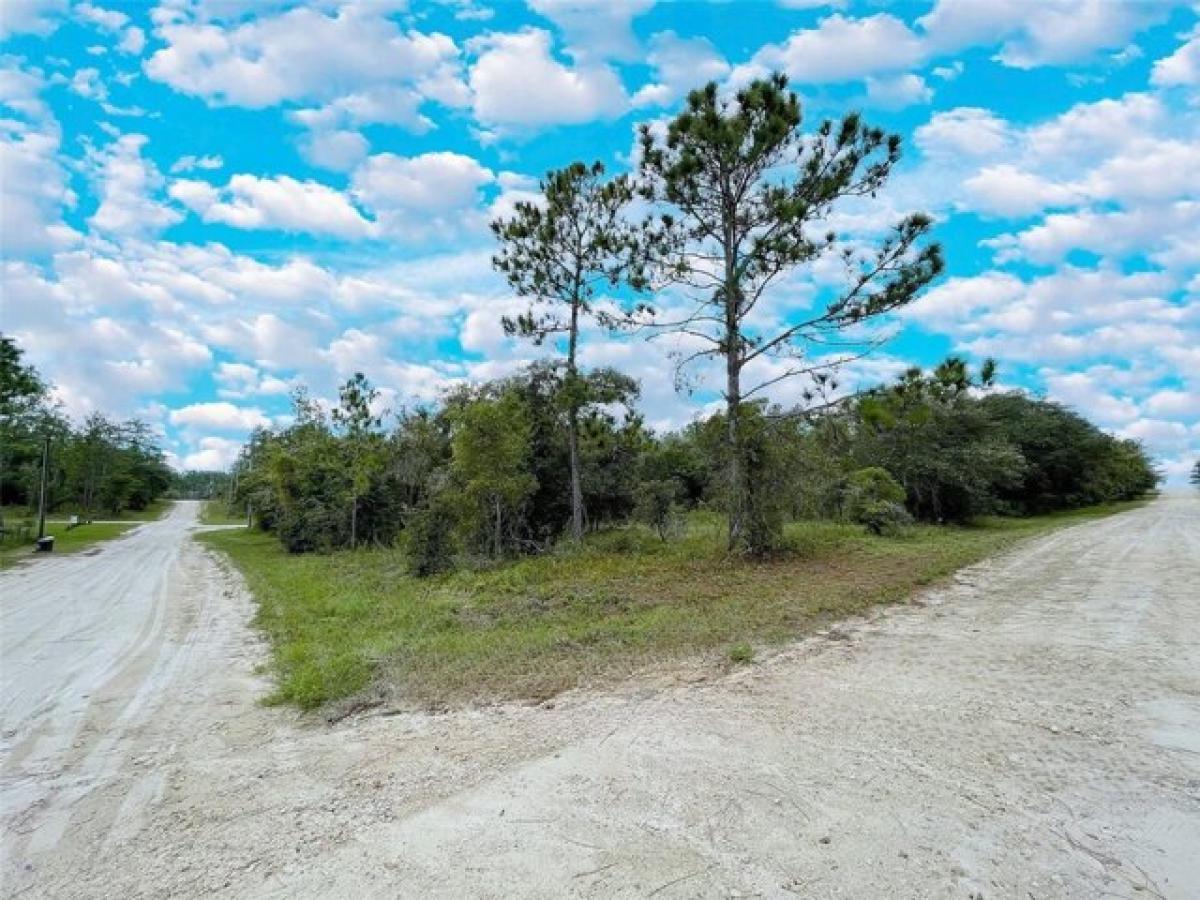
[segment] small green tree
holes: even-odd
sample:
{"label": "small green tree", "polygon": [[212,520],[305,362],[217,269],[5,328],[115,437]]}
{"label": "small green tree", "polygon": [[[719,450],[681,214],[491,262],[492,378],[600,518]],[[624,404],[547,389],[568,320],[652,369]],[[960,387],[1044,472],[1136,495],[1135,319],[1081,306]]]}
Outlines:
{"label": "small green tree", "polygon": [[550,172],[540,183],[544,203],[518,202],[513,218],[495,220],[491,227],[501,246],[492,263],[518,294],[532,302],[526,314],[501,319],[506,332],[540,343],[559,334],[565,337],[563,396],[566,404],[569,448],[571,532],[576,541],[582,536],[584,519],[578,424],[583,407],[593,401],[587,381],[579,376],[578,355],[582,319],[591,316],[602,328],[616,328],[629,324],[634,313],[596,307],[597,290],[624,279],[634,284],[640,283],[634,230],[622,218],[634,192],[627,176],[604,180],[604,166],[598,162],[589,167],[577,162],[563,169]]}
{"label": "small green tree", "polygon": [[[864,124],[856,113],[835,124],[826,120],[807,138],[800,133],[801,108],[782,74],[751,82],[733,96],[722,96],[714,82],[689,94],[685,108],[668,126],[664,137],[647,125],[641,127],[640,189],[643,197],[662,209],[656,222],[648,226],[644,240],[657,280],[693,294],[694,310],[664,326],[683,334],[698,347],[680,363],[717,358],[723,367],[731,549],[763,550],[758,541],[776,542],[778,535],[757,528],[773,518],[752,510],[755,480],[741,422],[746,401],[784,379],[822,374],[832,363],[805,356],[810,348],[845,342],[844,331],[908,304],[944,267],[937,244],[922,245],[932,220],[922,213],[908,216],[871,252],[862,252],[860,243],[842,243],[826,223],[844,200],[873,197],[886,182],[900,156],[900,138]],[[767,292],[783,275],[831,255],[844,261],[849,275],[844,289],[824,299],[813,313],[791,321],[753,315]],[[745,374],[764,371],[755,384],[744,383]]]}
{"label": "small green tree", "polygon": [[642,481],[638,486],[638,497],[634,510],[634,517],[655,531],[664,543],[681,530],[683,521],[678,502],[682,486],[673,478]]}
{"label": "small green tree", "polygon": [[1197,460],[1193,466],[1189,475],[1189,482],[1200,491],[1200,460]]}
{"label": "small green tree", "polygon": [[379,394],[362,372],[356,372],[339,390],[339,406],[332,411],[333,422],[344,430],[344,439],[349,456],[350,488],[350,547],[356,547],[358,542],[358,517],[360,500],[370,487],[374,476],[378,474],[383,465],[381,438],[378,431],[383,418],[372,411],[373,404],[377,401]]}
{"label": "small green tree", "polygon": [[464,506],[463,515],[479,543],[488,549],[492,556],[499,557],[516,542],[521,509],[536,487],[536,480],[529,470],[530,424],[527,411],[516,391],[508,390],[495,399],[483,398],[467,402],[451,411],[453,426],[451,471],[459,487]]}

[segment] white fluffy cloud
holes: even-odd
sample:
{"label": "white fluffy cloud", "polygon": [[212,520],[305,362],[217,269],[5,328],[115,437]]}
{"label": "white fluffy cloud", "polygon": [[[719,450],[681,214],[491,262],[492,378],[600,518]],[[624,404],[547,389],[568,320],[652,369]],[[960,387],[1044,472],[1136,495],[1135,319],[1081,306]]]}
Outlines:
{"label": "white fluffy cloud", "polygon": [[1061,184],[1008,164],[1000,164],[983,168],[965,180],[963,186],[971,207],[984,212],[997,213],[1003,216],[1022,216],[1052,208],[1075,204],[1084,198],[1081,190],[1071,184]]}
{"label": "white fluffy cloud", "polygon": [[996,58],[1006,65],[1021,68],[1067,63],[1084,59],[1102,49],[1118,49],[1124,47],[1135,33],[1165,16],[1167,4],[1154,2],[1124,3],[1107,0],[1040,0],[1034,4],[1027,0],[937,0],[932,10],[918,21],[926,36],[931,52],[945,52],[976,44],[1002,43]]}
{"label": "white fluffy cloud", "polygon": [[631,27],[632,20],[654,6],[654,0],[528,0],[530,8],[554,22],[564,33],[570,54],[578,60],[611,58],[623,60],[636,60],[639,55],[639,46]]}
{"label": "white fluffy cloud", "polygon": [[1154,84],[1167,87],[1174,86],[1194,86],[1200,83],[1200,24],[1186,36],[1186,40],[1173,54],[1157,61],[1153,67],[1152,80]]}
{"label": "white fluffy cloud", "polygon": [[422,236],[436,232],[446,233],[479,224],[481,189],[497,180],[494,174],[472,157],[452,152],[436,152],[408,158],[389,153],[372,156],[355,171],[352,181],[352,193],[363,205],[376,213],[381,228],[399,237]]}
{"label": "white fluffy cloud", "polygon": [[6,38],[12,35],[25,33],[48,34],[56,28],[67,9],[67,0],[5,0],[2,14],[0,14],[0,38]]}
{"label": "white fluffy cloud", "polygon": [[359,131],[347,129],[313,131],[301,140],[300,146],[302,155],[310,163],[321,168],[337,171],[350,171],[368,155],[369,143]]}
{"label": "white fluffy cloud", "polygon": [[402,30],[388,15],[385,4],[345,4],[329,15],[315,8],[297,7],[275,15],[263,15],[227,26],[220,22],[197,20],[179,14],[159,23],[156,34],[168,45],[154,53],[146,63],[146,73],[182,92],[197,95],[216,102],[258,108],[286,101],[329,99],[372,85],[394,83],[416,85],[424,78],[434,76],[441,67],[456,65],[457,49],[453,41],[444,35]]}
{"label": "white fluffy cloud", "polygon": [[268,178],[238,173],[222,189],[202,181],[180,179],[171,184],[170,195],[209,222],[219,222],[241,229],[272,229],[293,232],[328,235],[345,239],[368,238],[376,233],[375,223],[365,217],[344,194],[321,183],[309,180],[302,181],[285,175]]}
{"label": "white fluffy cloud", "polygon": [[730,72],[730,66],[707,38],[682,38],[672,31],[656,33],[650,40],[651,48],[646,60],[655,70],[655,80],[638,90],[631,101],[634,106],[665,106],[674,102],[699,84],[724,78]]}
{"label": "white fluffy cloud", "polygon": [[123,52],[134,55],[140,55],[145,46],[146,40],[145,32],[140,27],[132,26],[125,30],[118,45],[118,49]]}
{"label": "white fluffy cloud", "polygon": [[913,105],[929,103],[933,97],[933,90],[928,85],[923,77],[913,73],[905,73],[894,76],[870,77],[866,79],[868,102],[875,106],[887,109],[898,109]]}
{"label": "white fluffy cloud", "polygon": [[1024,260],[1050,265],[1065,258],[1073,251],[1083,249],[1112,259],[1142,254],[1171,268],[1194,267],[1198,260],[1195,241],[1200,237],[1200,203],[1193,201],[1179,201],[1168,205],[1103,212],[1087,209],[1046,215],[1040,222],[1016,233],[1002,234],[986,241],[985,245],[994,248],[1000,261]]}
{"label": "white fluffy cloud", "polygon": [[293,387],[292,383],[279,377],[266,374],[256,366],[243,363],[223,362],[218,365],[213,377],[218,385],[218,395],[224,399],[240,399],[252,396],[263,397],[285,395],[289,393]]}
{"label": "white fluffy cloud", "polygon": [[243,445],[242,440],[212,436],[205,436],[198,441],[198,449],[182,457],[180,468],[185,470],[218,471],[227,470],[237,459]]}
{"label": "white fluffy cloud", "polygon": [[88,23],[108,32],[117,32],[129,22],[129,17],[120,11],[106,9],[87,2],[76,4],[73,11],[78,20]]}
{"label": "white fluffy cloud", "polygon": [[62,217],[64,209],[75,205],[76,199],[59,158],[60,128],[39,96],[43,86],[40,76],[11,64],[0,67],[0,153],[0,249],[12,255],[41,253],[72,245],[80,236],[64,223]]}
{"label": "white fluffy cloud", "polygon": [[964,108],[940,112],[915,132],[915,142],[926,162],[910,179],[911,193],[933,201],[935,206],[962,209],[998,217],[1041,216],[1039,221],[986,241],[1002,261],[1025,259],[1044,264],[1055,263],[1079,249],[1115,259],[1139,254],[1174,269],[1194,265],[1198,254],[1188,251],[1200,229],[1200,211],[1194,199],[1200,192],[1200,115],[1188,110],[1170,115],[1161,97],[1149,93],[1137,92],[1078,105],[1044,122],[1022,127],[1005,121],[984,109]]}
{"label": "white fluffy cloud", "polygon": [[[1099,51],[1126,48],[1133,35],[1165,18],[1169,5],[1162,2],[1122,3],[1109,0],[987,0],[937,0],[932,9],[911,27],[895,15],[885,12],[859,17],[836,13],[820,20],[816,27],[796,30],[783,42],[764,46],[734,72],[733,82],[740,83],[778,68],[800,84],[823,84],[897,73],[976,45],[1000,45],[995,59],[1007,66],[1024,69],[1086,61]],[[874,92],[887,106],[924,101],[924,94],[913,81],[876,83]],[[1188,62],[1164,63],[1169,79],[1176,68],[1186,70]],[[953,77],[960,70],[942,67],[942,77]]]}
{"label": "white fluffy cloud", "polygon": [[452,107],[468,103],[458,46],[447,35],[402,28],[392,15],[404,4],[372,3],[341,3],[328,10],[306,5],[278,11],[259,3],[256,16],[242,22],[232,4],[220,4],[219,15],[205,14],[204,4],[187,11],[160,8],[155,35],[167,45],[153,53],[144,67],[147,74],[181,92],[199,96],[214,104],[259,108],[281,104],[314,104],[292,111],[292,118],[312,131],[300,146],[314,165],[346,171],[366,154],[365,139],[355,133],[365,123],[396,124],[418,133],[432,129],[432,122],[420,109],[429,99]]}
{"label": "white fluffy cloud", "polygon": [[923,60],[924,50],[920,37],[901,20],[886,12],[863,18],[852,18],[837,14],[824,18],[816,28],[795,31],[783,44],[768,45],[756,52],[750,63],[735,70],[734,79],[741,80],[773,70],[781,70],[796,82],[817,84],[850,80],[877,73],[907,69]]}
{"label": "white fluffy cloud", "polygon": [[148,138],[139,134],[124,134],[107,146],[89,151],[88,160],[100,204],[88,221],[93,228],[102,233],[118,237],[145,236],[155,234],[182,219],[179,212],[155,198],[165,183],[156,165],[141,154]]}
{"label": "white fluffy cloud", "polygon": [[172,424],[208,431],[243,432],[270,425],[271,421],[260,409],[251,407],[241,407],[227,401],[216,401],[191,404],[170,412],[169,419]]}
{"label": "white fluffy cloud", "polygon": [[457,366],[415,363],[398,360],[385,338],[378,333],[367,333],[358,329],[349,329],[333,340],[321,354],[338,380],[346,379],[359,371],[370,371],[373,379],[385,387],[390,396],[403,398],[407,401],[432,402],[439,398],[443,391],[460,378],[453,373]]}
{"label": "white fluffy cloud", "polygon": [[504,128],[527,128],[548,125],[578,123],[616,116],[627,110],[629,100],[619,77],[611,67],[596,63],[580,63],[570,68],[552,56],[550,34],[543,30],[530,28],[518,33],[492,35],[479,39],[473,46],[479,55],[470,72],[473,110],[478,120],[486,125]]}

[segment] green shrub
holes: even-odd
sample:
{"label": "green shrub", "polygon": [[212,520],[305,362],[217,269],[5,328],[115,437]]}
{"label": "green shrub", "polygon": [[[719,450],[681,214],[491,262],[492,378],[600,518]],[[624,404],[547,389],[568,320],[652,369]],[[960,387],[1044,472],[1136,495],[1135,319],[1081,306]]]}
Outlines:
{"label": "green shrub", "polygon": [[635,518],[655,531],[663,542],[681,533],[684,521],[678,502],[681,492],[680,483],[673,478],[643,481],[639,486],[639,495],[634,508]]}
{"label": "green shrub", "polygon": [[852,521],[862,525],[871,533],[879,535],[894,534],[913,520],[905,508],[906,493],[904,489],[888,471],[880,467],[867,467],[850,474],[846,495],[846,515]]}
{"label": "green shrub", "polygon": [[888,501],[873,501],[862,506],[858,509],[855,521],[865,527],[868,532],[876,535],[891,536],[897,534],[914,521],[903,505]]}
{"label": "green shrub", "polygon": [[454,521],[442,504],[435,504],[411,514],[405,533],[405,556],[408,569],[411,574],[418,577],[427,577],[452,570],[454,566]]}

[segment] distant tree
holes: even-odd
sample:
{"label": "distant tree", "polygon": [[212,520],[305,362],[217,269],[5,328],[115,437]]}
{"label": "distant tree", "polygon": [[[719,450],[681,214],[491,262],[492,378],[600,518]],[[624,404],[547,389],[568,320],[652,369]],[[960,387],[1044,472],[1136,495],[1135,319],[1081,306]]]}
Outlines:
{"label": "distant tree", "polygon": [[43,400],[47,389],[36,369],[23,361],[23,352],[13,339],[0,333],[0,417],[7,420],[28,410]]}
{"label": "distant tree", "polygon": [[979,402],[999,436],[1017,449],[1027,464],[1021,480],[996,491],[998,499],[1021,513],[1036,513],[1140,496],[1155,486],[1158,476],[1144,451],[1136,442],[1121,441],[1102,431],[1077,413],[1057,403],[1015,392],[986,395]]}
{"label": "distant tree", "polygon": [[963,360],[954,356],[927,373],[914,366],[892,384],[865,393],[852,404],[857,426],[850,452],[858,465],[883,467],[900,482],[906,493],[908,509],[920,519],[962,521],[981,514],[998,511],[998,495],[1018,488],[1026,471],[1026,460],[973,395],[973,390],[991,385],[996,367],[987,361],[977,377],[971,373]]}
{"label": "distant tree", "polygon": [[228,472],[212,470],[189,470],[173,474],[171,489],[172,496],[185,499],[216,500],[224,500],[228,503],[232,501],[235,488],[233,476]]}
{"label": "distant tree", "polygon": [[275,530],[285,548],[291,553],[333,549],[350,544],[350,518],[347,514],[350,499],[353,495],[352,477],[342,439],[335,435],[322,408],[302,389],[292,395],[294,421],[279,433],[258,433],[253,436],[245,472],[240,482],[261,525]]}
{"label": "distant tree", "polygon": [[369,490],[373,478],[382,470],[381,437],[378,432],[382,419],[372,408],[379,396],[378,390],[374,388],[362,372],[357,372],[339,388],[339,406],[332,411],[333,422],[344,430],[350,465],[350,546],[355,547],[358,543],[358,519],[360,498]]}
{"label": "distant tree", "polygon": [[624,279],[637,285],[641,278],[636,262],[635,232],[624,219],[624,212],[634,193],[626,175],[605,180],[603,164],[596,162],[590,167],[578,162],[548,174],[541,182],[542,203],[519,202],[512,218],[495,220],[491,227],[501,246],[492,262],[519,295],[531,301],[528,311],[514,318],[501,319],[506,333],[532,340],[536,345],[561,334],[565,339],[563,400],[566,406],[570,481],[571,532],[575,540],[581,538],[584,525],[583,492],[579,444],[580,413],[593,399],[577,365],[582,321],[590,316],[602,327],[613,329],[630,323],[633,312],[601,308],[596,305],[597,292],[606,285],[614,286]]}
{"label": "distant tree", "polygon": [[1193,466],[1189,475],[1189,482],[1200,491],[1200,460],[1197,460]]}
{"label": "distant tree", "polygon": [[[755,479],[747,453],[750,436],[742,429],[743,404],[773,384],[795,376],[820,374],[830,364],[805,355],[812,347],[838,342],[843,331],[909,303],[944,267],[937,244],[921,245],[931,226],[930,217],[918,213],[904,218],[871,253],[841,242],[826,222],[844,200],[873,197],[887,180],[900,156],[900,138],[864,124],[856,113],[846,116],[838,125],[826,120],[807,139],[800,133],[801,105],[782,74],[753,82],[730,97],[721,96],[715,82],[689,94],[685,110],[669,123],[663,136],[646,124],[640,128],[640,188],[645,200],[666,208],[646,233],[645,246],[653,255],[656,280],[696,292],[693,312],[666,325],[699,345],[681,364],[713,357],[723,362],[729,508],[729,546],[757,552],[778,539],[778,533],[752,533],[747,524],[758,518],[750,507]],[[847,287],[801,320],[778,324],[776,317],[751,318],[766,292],[783,275],[835,253],[848,267]],[[757,385],[742,381],[749,365],[769,363]]]}
{"label": "distant tree", "polygon": [[[23,362],[23,352],[12,338],[0,334],[0,503],[28,502],[31,496],[24,483],[28,478],[28,467],[35,467],[40,454],[40,429],[37,421],[44,410],[47,388],[35,368]],[[3,513],[0,509],[0,524],[3,524]]]}

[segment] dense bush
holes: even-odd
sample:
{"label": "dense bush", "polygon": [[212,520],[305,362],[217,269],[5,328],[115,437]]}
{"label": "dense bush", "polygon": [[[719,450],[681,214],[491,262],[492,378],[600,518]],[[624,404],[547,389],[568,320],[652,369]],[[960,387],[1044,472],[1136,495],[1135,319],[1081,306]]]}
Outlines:
{"label": "dense bush", "polygon": [[429,506],[416,510],[409,518],[405,534],[405,556],[409,572],[418,577],[426,577],[451,570],[454,566],[455,550],[453,527],[453,518],[444,504],[436,501]]}
{"label": "dense bush", "polygon": [[[777,550],[787,519],[846,517],[876,534],[892,534],[914,520],[962,522],[980,514],[1034,512],[1139,496],[1153,487],[1158,478],[1140,445],[1115,439],[1059,405],[1020,394],[991,392],[992,365],[975,374],[959,359],[950,359],[929,373],[914,368],[895,381],[811,414],[748,402],[739,415],[746,487],[740,527],[753,531],[747,545]],[[293,551],[328,550],[360,544],[392,545],[402,533],[409,570],[424,576],[453,567],[458,555],[495,558],[543,551],[569,531],[571,513],[564,380],[556,368],[538,365],[515,377],[453,391],[439,408],[402,413],[388,431],[359,401],[357,429],[350,409],[327,418],[304,394],[296,397],[296,419],[288,427],[254,434],[233,474],[238,504],[249,503],[257,521]],[[580,409],[579,436],[584,505],[589,529],[638,521],[666,540],[674,534],[689,506],[729,511],[727,421],[721,413],[662,436],[650,433],[632,407],[637,386],[615,372],[590,373],[589,396],[606,400]],[[365,379],[357,379],[341,406],[374,393]]]}
{"label": "dense bush", "polygon": [[906,493],[902,485],[885,469],[877,467],[868,467],[852,473],[848,480],[846,496],[846,515],[850,520],[862,525],[870,532],[878,535],[893,534],[913,520],[905,508]]}

